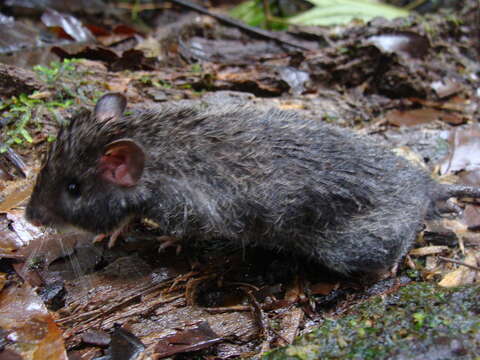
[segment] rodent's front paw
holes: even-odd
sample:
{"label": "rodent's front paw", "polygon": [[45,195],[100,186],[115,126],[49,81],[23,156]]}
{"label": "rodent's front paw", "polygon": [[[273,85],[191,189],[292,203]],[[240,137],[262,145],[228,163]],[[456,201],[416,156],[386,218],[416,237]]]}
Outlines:
{"label": "rodent's front paw", "polygon": [[93,243],[97,243],[100,242],[108,236],[109,236],[108,247],[110,250],[114,246],[119,236],[124,232],[128,225],[128,223],[126,224],[121,226],[116,230],[110,234],[99,234],[94,237],[93,242]]}
{"label": "rodent's front paw", "polygon": [[170,236],[161,236],[156,239],[161,242],[161,244],[158,249],[159,254],[165,250],[165,249],[172,246],[176,248],[176,255],[179,255],[181,251],[182,247],[181,246],[180,239]]}

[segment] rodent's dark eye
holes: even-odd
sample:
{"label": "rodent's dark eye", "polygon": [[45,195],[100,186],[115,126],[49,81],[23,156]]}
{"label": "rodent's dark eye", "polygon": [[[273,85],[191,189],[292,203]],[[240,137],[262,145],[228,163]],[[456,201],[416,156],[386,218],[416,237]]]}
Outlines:
{"label": "rodent's dark eye", "polygon": [[67,184],[67,190],[70,195],[74,197],[79,197],[81,194],[80,189],[80,185],[77,183],[75,182],[71,182]]}

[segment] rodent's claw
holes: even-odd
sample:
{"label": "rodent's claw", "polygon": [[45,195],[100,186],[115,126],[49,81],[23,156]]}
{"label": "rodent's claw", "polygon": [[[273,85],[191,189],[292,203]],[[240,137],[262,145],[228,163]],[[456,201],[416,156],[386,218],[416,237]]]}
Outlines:
{"label": "rodent's claw", "polygon": [[115,244],[119,236],[123,231],[125,227],[120,227],[120,228],[116,230],[111,234],[108,244],[108,248],[111,249]]}
{"label": "rodent's claw", "polygon": [[176,248],[176,255],[179,255],[181,251],[181,247],[180,240],[177,238],[170,236],[161,236],[156,239],[161,242],[161,244],[158,249],[159,253],[163,252],[166,248],[173,246]]}
{"label": "rodent's claw", "polygon": [[[122,226],[116,230],[112,233],[111,232],[110,237],[107,245],[110,250],[115,244],[118,238],[124,230],[125,230],[126,226]],[[97,243],[103,241],[110,234],[99,234],[94,237],[93,242],[93,243]]]}
{"label": "rodent's claw", "polygon": [[92,242],[94,243],[98,243],[100,242],[107,237],[107,234],[99,234],[95,236]]}

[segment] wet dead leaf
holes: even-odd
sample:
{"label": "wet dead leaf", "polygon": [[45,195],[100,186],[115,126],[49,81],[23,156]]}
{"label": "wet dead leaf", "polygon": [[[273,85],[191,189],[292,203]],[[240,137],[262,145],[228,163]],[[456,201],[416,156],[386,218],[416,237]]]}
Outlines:
{"label": "wet dead leaf", "polygon": [[127,50],[119,54],[115,51],[104,47],[98,46],[96,47],[88,47],[78,52],[70,53],[59,47],[53,47],[51,51],[62,59],[81,58],[92,60],[102,61],[107,64],[110,71],[133,70],[154,70],[155,59],[145,57],[142,51],[133,49]]}
{"label": "wet dead leaf", "polygon": [[272,72],[265,69],[247,68],[241,69],[237,67],[230,67],[220,70],[217,74],[216,78],[213,82],[214,86],[219,89],[226,90],[245,91],[256,94],[258,96],[268,96],[279,95],[288,90],[288,85],[282,80],[276,77]]}
{"label": "wet dead leaf", "polygon": [[455,94],[462,91],[463,89],[462,85],[455,80],[446,78],[440,81],[435,81],[431,83],[431,86],[439,98],[445,98]]}
{"label": "wet dead leaf", "polygon": [[465,114],[471,114],[471,100],[467,97],[457,95],[448,99],[448,101],[443,100],[439,101],[432,100],[415,97],[410,97],[408,100],[415,104],[421,105],[427,107],[443,110],[458,112]]}
{"label": "wet dead leaf", "polygon": [[154,348],[154,359],[161,359],[176,354],[200,350],[207,348],[223,340],[212,330],[207,322],[202,322],[193,328],[180,331],[173,335],[168,336],[158,341]]}
{"label": "wet dead leaf", "polygon": [[38,238],[42,234],[41,229],[33,225],[26,220],[23,210],[12,210],[6,214],[6,218],[10,221],[10,228],[16,233],[17,237],[21,242],[21,246],[27,245],[33,240]]}
{"label": "wet dead leaf", "polygon": [[278,342],[280,346],[284,346],[293,342],[295,338],[298,334],[301,323],[304,317],[304,311],[300,308],[295,308],[285,314],[280,320],[281,325],[281,329],[278,334],[279,336]]}
{"label": "wet dead leaf", "polygon": [[100,43],[105,46],[110,46],[139,34],[139,33],[132,28],[126,25],[118,25],[110,31],[103,27],[97,25],[89,24],[84,25],[95,35],[96,39]]}
{"label": "wet dead leaf", "polygon": [[144,351],[145,347],[141,340],[129,331],[117,325],[112,333],[110,347],[108,351],[112,359],[133,360],[138,359],[139,355]]}
{"label": "wet dead leaf", "polygon": [[127,77],[115,77],[117,78],[113,78],[108,82],[107,86],[108,90],[112,92],[116,92],[125,93],[128,89],[129,84],[131,80],[131,78]]}
{"label": "wet dead leaf", "polygon": [[2,291],[4,287],[7,283],[7,274],[3,273],[0,273],[0,292]]}
{"label": "wet dead leaf", "polygon": [[42,235],[40,229],[27,222],[23,215],[23,211],[17,210],[12,210],[1,218],[0,219],[0,257],[11,258],[24,258],[24,254],[19,253],[18,250],[24,247]]}
{"label": "wet dead leaf", "polygon": [[[473,283],[477,274],[478,273],[474,270],[465,266],[459,265],[458,268],[446,274],[443,278],[439,283],[440,286],[445,287],[455,287],[467,284]],[[462,261],[466,264],[473,266],[478,266],[478,265],[474,250],[469,249],[467,252],[464,260]]]}
{"label": "wet dead leaf", "polygon": [[[440,162],[440,171],[441,175],[454,174],[458,177],[460,183],[476,186],[480,186],[480,127],[477,123],[462,127],[456,128],[450,132],[448,137],[449,149],[448,155]],[[464,214],[462,220],[470,230],[476,230],[480,228],[480,209],[475,204],[468,204],[465,208]]]}
{"label": "wet dead leaf", "polygon": [[109,334],[103,331],[99,330],[92,329],[82,334],[81,338],[83,342],[83,343],[88,344],[102,346],[108,346],[110,343],[111,339]]}
{"label": "wet dead leaf", "polygon": [[62,29],[65,34],[68,34],[68,37],[80,42],[93,41],[94,39],[92,34],[87,28],[83,26],[80,20],[71,15],[59,12],[52,9],[48,9],[42,14],[41,19],[44,24],[49,27],[56,27]]}
{"label": "wet dead leaf", "polygon": [[293,95],[301,95],[306,89],[306,85],[310,80],[310,76],[308,72],[299,70],[295,68],[290,66],[286,66],[279,69],[279,74],[282,80],[283,80],[289,85]]}
{"label": "wet dead leaf", "polygon": [[21,186],[21,187],[11,191],[9,195],[0,203],[0,213],[4,213],[9,211],[13,208],[17,207],[20,204],[26,201],[31,194],[33,189],[33,184],[29,184],[26,186]]}
{"label": "wet dead leaf", "polygon": [[327,295],[333,291],[334,289],[338,288],[339,283],[334,284],[328,283],[318,283],[311,286],[310,287],[310,292],[314,295]]}
{"label": "wet dead leaf", "polygon": [[424,247],[413,249],[409,252],[409,255],[414,256],[423,256],[437,254],[442,253],[450,248],[447,247],[449,246],[428,246]]}
{"label": "wet dead leaf", "polygon": [[13,284],[3,289],[0,295],[0,328],[7,332],[10,343],[5,347],[22,355],[22,359],[41,360],[47,359],[52,360],[67,360],[62,334],[44,305],[42,301],[29,285],[25,283],[23,284]]}
{"label": "wet dead leaf", "polygon": [[465,119],[462,115],[451,112],[449,113],[445,111],[438,110],[431,108],[421,108],[423,109],[405,110],[405,111],[396,109],[388,111],[385,115],[387,122],[392,125],[399,126],[412,126],[422,124],[440,120],[453,125],[458,125],[464,123]]}
{"label": "wet dead leaf", "polygon": [[11,17],[12,21],[8,23],[0,23],[0,54],[10,52],[18,51],[23,48],[32,48],[36,46],[37,41],[37,31],[33,25],[29,24],[23,23],[19,21],[15,21]]}
{"label": "wet dead leaf", "polygon": [[294,280],[289,284],[287,285],[285,293],[285,300],[289,301],[293,303],[297,301],[299,297],[303,295],[303,290],[299,279],[297,275]]}
{"label": "wet dead leaf", "polygon": [[400,32],[376,35],[368,38],[367,42],[372,44],[379,48],[382,52],[389,53],[394,53],[407,56],[413,58],[422,58],[426,56],[430,49],[430,43],[427,37],[418,34],[413,32]]}
{"label": "wet dead leaf", "polygon": [[439,261],[437,256],[427,256],[426,258],[425,269],[429,271],[433,271],[438,265]]}
{"label": "wet dead leaf", "polygon": [[268,58],[277,56],[285,51],[275,43],[263,41],[253,40],[246,42],[242,39],[237,40],[231,38],[226,40],[220,39],[211,39],[195,36],[184,42],[180,43],[179,51],[183,58],[195,61],[212,62],[216,63],[237,65],[244,64],[253,64]]}
{"label": "wet dead leaf", "polygon": [[471,185],[480,185],[480,125],[476,124],[473,124],[468,126],[453,129],[449,134],[448,140],[449,146],[449,153],[445,159],[440,163],[440,170],[441,174],[454,173],[463,173],[458,175],[464,178]]}
{"label": "wet dead leaf", "polygon": [[478,206],[468,204],[465,208],[462,219],[465,223],[467,225],[468,229],[472,231],[476,231],[480,230],[480,207]]}

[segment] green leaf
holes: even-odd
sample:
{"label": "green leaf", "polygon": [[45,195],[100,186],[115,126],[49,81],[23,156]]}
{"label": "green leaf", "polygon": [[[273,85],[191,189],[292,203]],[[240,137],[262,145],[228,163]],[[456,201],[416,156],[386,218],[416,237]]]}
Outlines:
{"label": "green leaf", "polygon": [[24,137],[27,142],[31,143],[33,140],[29,133],[28,132],[25,128],[21,128],[23,129],[19,129],[19,133]]}
{"label": "green leaf", "polygon": [[[266,24],[266,17],[264,12],[263,3],[262,1],[254,0],[249,0],[251,1],[246,1],[233,8],[229,13],[232,17],[239,19],[251,26],[262,27]],[[270,24],[273,30],[284,30],[289,26],[283,21],[280,22],[277,17],[277,19],[272,19]]]}
{"label": "green leaf", "polygon": [[355,19],[368,21],[376,17],[383,17],[388,19],[392,19],[400,17],[405,17],[409,15],[408,11],[400,8],[388,5],[372,0],[309,0],[316,6],[311,9],[301,14],[290,18],[288,22],[292,24],[324,26],[347,23]]}

